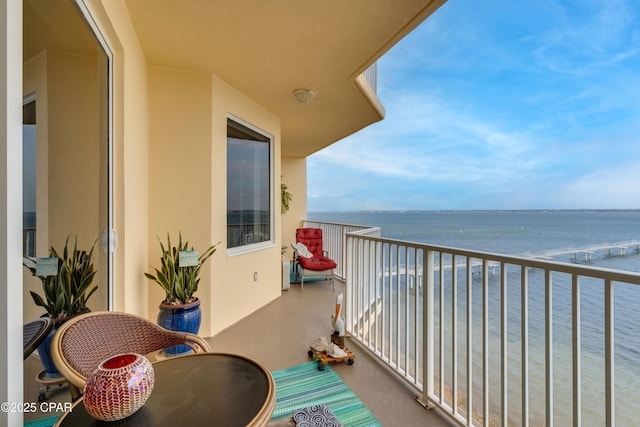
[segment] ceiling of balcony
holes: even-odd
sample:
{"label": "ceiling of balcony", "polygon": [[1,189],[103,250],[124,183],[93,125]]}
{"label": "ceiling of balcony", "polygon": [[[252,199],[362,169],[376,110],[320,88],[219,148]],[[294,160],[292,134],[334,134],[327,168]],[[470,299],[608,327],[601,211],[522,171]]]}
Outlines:
{"label": "ceiling of balcony", "polygon": [[[376,98],[367,97],[354,81],[358,76],[396,43],[434,12],[445,0],[207,0],[124,0],[149,65],[213,73],[282,119],[282,155],[297,157],[307,156],[381,119],[384,113]],[[44,47],[81,53],[95,51],[96,45],[74,8],[71,0],[24,0],[25,28],[48,27],[46,39],[25,30],[25,60]],[[291,92],[298,88],[309,88],[318,93],[311,103],[305,105],[297,103]]]}
{"label": "ceiling of balcony", "polygon": [[[354,79],[391,47],[439,7],[443,0],[222,0],[193,0],[186,2],[171,0],[125,0],[149,64],[214,73],[282,119],[282,153],[291,156],[307,156],[382,118],[380,113],[354,84]],[[291,93],[296,88],[310,88],[318,93],[310,104],[302,105],[296,102]]]}
{"label": "ceiling of balcony", "polygon": [[74,53],[84,55],[96,55],[99,47],[87,26],[70,0],[23,0],[23,59],[27,61],[43,50],[54,50]]}

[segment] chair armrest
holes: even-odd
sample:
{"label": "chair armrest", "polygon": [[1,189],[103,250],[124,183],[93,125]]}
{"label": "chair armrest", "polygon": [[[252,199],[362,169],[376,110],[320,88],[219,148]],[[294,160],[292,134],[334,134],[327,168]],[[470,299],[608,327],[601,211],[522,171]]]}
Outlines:
{"label": "chair armrest", "polygon": [[193,349],[195,353],[211,352],[211,349],[208,343],[200,336],[191,334],[187,334],[185,337],[185,342],[184,344]]}

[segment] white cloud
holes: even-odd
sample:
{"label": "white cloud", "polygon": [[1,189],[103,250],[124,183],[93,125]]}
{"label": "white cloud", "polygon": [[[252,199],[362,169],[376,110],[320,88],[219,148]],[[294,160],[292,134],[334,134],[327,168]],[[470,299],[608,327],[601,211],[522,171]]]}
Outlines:
{"label": "white cloud", "polygon": [[574,7],[556,8],[555,25],[539,37],[540,44],[536,52],[536,56],[541,64],[556,72],[582,76],[616,64],[640,53],[640,30],[638,26],[637,10],[627,1],[608,1],[584,2],[582,13],[577,13]]}
{"label": "white cloud", "polygon": [[540,161],[532,155],[532,144],[524,133],[501,128],[489,122],[486,118],[476,117],[468,112],[451,110],[451,105],[426,93],[422,95],[398,96],[389,103],[393,116],[312,156],[310,163],[319,162],[336,167],[348,167],[383,177],[401,177],[409,180],[452,181],[464,182],[500,178],[509,179],[510,170],[533,170]]}
{"label": "white cloud", "polygon": [[472,0],[450,2],[379,62],[379,95],[387,111],[387,118],[309,158],[309,207],[328,206],[337,209],[600,208],[640,208],[640,191],[633,190],[640,177],[634,165],[640,163],[640,106],[637,101],[640,94],[640,5],[627,1],[576,0],[574,4],[543,1],[535,5],[507,2],[480,5]]}
{"label": "white cloud", "polygon": [[635,165],[613,165],[576,178],[564,184],[560,183],[558,189],[551,194],[550,201],[556,208],[570,208],[578,206],[585,208],[616,208],[621,209],[640,208],[640,191],[638,191],[638,183],[640,183],[640,169]]}

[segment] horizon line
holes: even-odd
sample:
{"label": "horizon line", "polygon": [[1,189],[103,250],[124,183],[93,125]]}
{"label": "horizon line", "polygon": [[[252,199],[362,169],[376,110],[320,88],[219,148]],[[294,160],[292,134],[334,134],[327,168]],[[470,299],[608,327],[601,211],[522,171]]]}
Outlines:
{"label": "horizon line", "polygon": [[309,210],[308,213],[408,213],[431,212],[639,212],[640,208],[562,208],[558,209],[548,208],[533,208],[529,209],[365,209],[343,210]]}

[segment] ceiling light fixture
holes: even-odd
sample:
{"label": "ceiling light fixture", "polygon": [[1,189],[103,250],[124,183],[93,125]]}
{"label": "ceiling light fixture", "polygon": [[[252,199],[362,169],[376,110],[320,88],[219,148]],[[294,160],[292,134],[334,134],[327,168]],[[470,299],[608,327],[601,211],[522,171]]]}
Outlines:
{"label": "ceiling light fixture", "polygon": [[295,98],[298,102],[302,104],[306,104],[310,103],[315,96],[316,95],[314,91],[310,89],[297,89],[292,92],[292,93]]}

